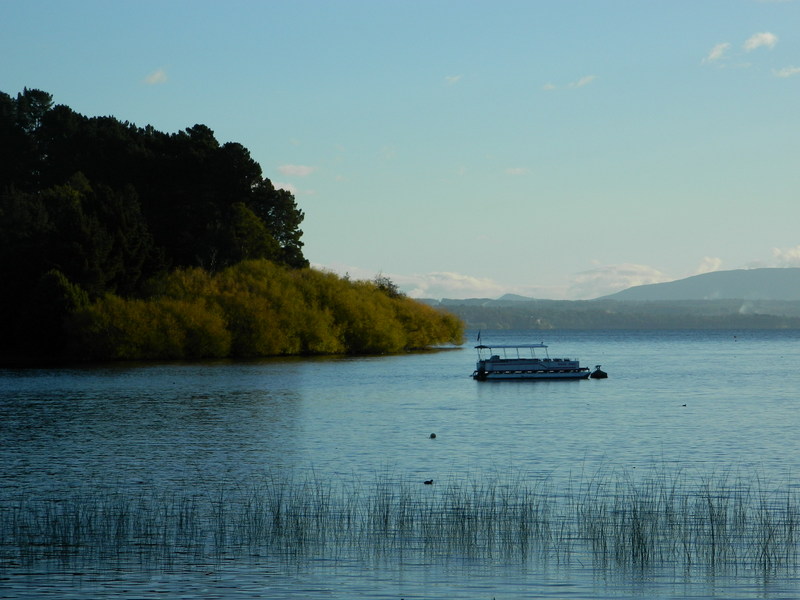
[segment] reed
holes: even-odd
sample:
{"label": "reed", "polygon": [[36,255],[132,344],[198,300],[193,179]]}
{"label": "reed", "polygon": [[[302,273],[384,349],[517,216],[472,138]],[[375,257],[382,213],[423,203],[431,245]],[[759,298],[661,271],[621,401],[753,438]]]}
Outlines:
{"label": "reed", "polygon": [[687,571],[797,574],[800,500],[792,488],[774,486],[755,476],[697,475],[657,468],[636,479],[613,472],[601,472],[560,485],[521,476],[456,478],[430,486],[400,481],[386,473],[369,482],[324,480],[313,475],[304,478],[271,476],[229,488],[188,493],[128,492],[88,492],[57,499],[22,499],[0,503],[0,564],[4,569],[41,560],[55,560],[69,564],[84,561],[106,561],[147,566],[246,557],[262,557],[290,561],[306,556],[379,558],[415,554],[426,560],[452,557],[510,561],[554,561],[563,564],[589,559],[596,569],[647,570],[669,568]]}

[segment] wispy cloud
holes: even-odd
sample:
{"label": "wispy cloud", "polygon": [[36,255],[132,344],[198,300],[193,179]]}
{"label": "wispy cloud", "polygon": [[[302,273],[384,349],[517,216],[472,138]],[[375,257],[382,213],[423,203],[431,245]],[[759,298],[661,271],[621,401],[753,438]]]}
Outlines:
{"label": "wispy cloud", "polygon": [[529,169],[525,167],[513,167],[505,169],[506,174],[514,176],[520,176],[529,173]]}
{"label": "wispy cloud", "polygon": [[297,190],[296,186],[290,183],[276,182],[272,182],[275,189],[281,189],[287,191],[296,196],[297,194]]}
{"label": "wispy cloud", "polygon": [[624,264],[602,265],[590,270],[579,273],[573,276],[571,285],[568,290],[567,297],[577,299],[591,299],[617,292],[634,286],[664,282],[671,280],[664,273],[650,266],[630,263]]}
{"label": "wispy cloud", "polygon": [[772,48],[778,43],[778,37],[770,32],[761,32],[753,35],[745,41],[743,48],[747,53],[762,47]]}
{"label": "wispy cloud", "polygon": [[703,59],[703,63],[712,63],[717,62],[724,58],[731,45],[729,42],[723,42],[715,45],[711,50],[707,56]]}
{"label": "wispy cloud", "polygon": [[[752,35],[742,44],[742,50],[744,54],[749,53],[761,48],[773,49],[778,42],[778,36],[770,32],[760,32]],[[702,64],[714,64],[723,65],[727,63],[732,46],[730,42],[723,42],[715,45],[706,56],[702,60]],[[741,67],[751,66],[747,63],[738,65]]]}
{"label": "wispy cloud", "polygon": [[413,298],[454,299],[477,298],[486,298],[495,299],[509,293],[535,298],[560,299],[567,299],[565,286],[509,285],[500,283],[490,278],[473,276],[455,272],[433,272],[424,274],[404,275],[397,274],[389,276],[406,293]]}
{"label": "wispy cloud", "polygon": [[800,267],[800,245],[794,247],[785,249],[773,248],[772,253],[778,267]]}
{"label": "wispy cloud", "polygon": [[573,88],[580,88],[590,84],[597,79],[597,75],[587,75],[574,82],[568,84],[568,87]]}
{"label": "wispy cloud", "polygon": [[723,262],[721,258],[715,257],[709,257],[705,256],[702,260],[695,272],[695,274],[702,274],[716,271],[720,270]]}
{"label": "wispy cloud", "polygon": [[[382,273],[396,283],[400,289],[413,298],[451,299],[482,298],[495,299],[509,293],[535,298],[581,300],[592,299],[615,293],[634,286],[662,283],[694,275],[721,270],[723,261],[719,257],[702,257],[696,271],[678,277],[670,276],[651,266],[633,263],[611,264],[606,265],[595,262],[595,268],[571,275],[569,285],[555,285],[547,286],[502,284],[490,278],[446,271],[415,274]],[[773,260],[754,262],[742,268],[785,267],[800,267],[800,245],[783,249],[772,248]],[[370,271],[361,267],[338,264],[312,264],[314,268],[349,276],[355,280],[373,279],[380,270]],[[276,187],[286,187],[276,183]]]}
{"label": "wispy cloud", "polygon": [[449,75],[444,78],[446,84],[451,85],[453,85],[457,83],[462,79],[462,75],[458,74],[460,75]]}
{"label": "wispy cloud", "polygon": [[[469,298],[496,298],[509,291],[507,286],[503,286],[491,279],[479,277],[453,272],[432,272],[420,274],[412,274],[382,273],[396,283],[400,289],[413,298],[431,298],[435,299],[448,298],[460,299]],[[333,264],[323,265],[314,263],[314,268],[345,275],[357,280],[372,279],[377,273],[353,265]]]}
{"label": "wispy cloud", "polygon": [[160,68],[146,76],[144,80],[148,85],[156,85],[166,83],[168,79],[166,71],[162,68]]}
{"label": "wispy cloud", "polygon": [[[587,75],[575,81],[569,83],[560,87],[571,89],[575,89],[584,87],[588,85],[597,79],[597,75]],[[545,91],[553,91],[559,89],[559,85],[557,85],[551,82],[548,82],[541,87]]]}
{"label": "wispy cloud", "polygon": [[296,165],[288,164],[286,165],[282,165],[278,167],[278,171],[284,175],[292,176],[303,177],[307,176],[311,174],[315,171],[314,167],[303,165]]}
{"label": "wispy cloud", "polygon": [[791,66],[780,69],[773,69],[773,74],[777,77],[784,78],[788,78],[800,74],[800,67]]}
{"label": "wispy cloud", "polygon": [[398,275],[393,278],[402,289],[406,289],[409,296],[413,298],[459,298],[482,297],[496,298],[506,292],[504,288],[496,282],[488,278],[483,278],[452,272],[432,272],[427,274],[406,276]]}

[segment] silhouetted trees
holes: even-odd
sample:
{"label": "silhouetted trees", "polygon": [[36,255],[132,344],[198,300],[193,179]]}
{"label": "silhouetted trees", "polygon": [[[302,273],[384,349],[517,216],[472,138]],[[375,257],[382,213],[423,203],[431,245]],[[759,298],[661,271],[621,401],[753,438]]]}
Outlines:
{"label": "silhouetted trees", "polygon": [[[51,94],[27,87],[15,97],[0,91],[0,358],[64,356],[65,351],[93,357],[180,357],[335,352],[390,352],[418,345],[386,325],[391,309],[357,290],[358,282],[343,287],[330,278],[331,290],[318,293],[335,304],[329,306],[309,295],[308,283],[297,287],[282,285],[284,269],[298,270],[300,280],[315,280],[303,256],[300,226],[304,216],[291,193],[274,187],[245,147],[237,143],[219,144],[210,128],[200,123],[172,135],[109,117],[86,117],[63,105],[54,105]],[[173,291],[177,285],[171,278],[206,278],[224,291],[215,293],[200,285],[204,304],[184,294],[154,294],[155,281],[168,281]],[[252,277],[274,277],[276,282],[254,281]],[[375,316],[353,316],[360,311],[375,311]]]}

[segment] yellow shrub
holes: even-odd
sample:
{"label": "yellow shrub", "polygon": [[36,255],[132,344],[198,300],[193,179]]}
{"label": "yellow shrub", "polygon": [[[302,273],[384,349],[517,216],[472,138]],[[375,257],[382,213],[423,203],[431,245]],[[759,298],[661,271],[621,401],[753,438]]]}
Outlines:
{"label": "yellow shrub", "polygon": [[389,294],[374,282],[354,281],[311,269],[290,270],[265,260],[248,260],[212,275],[199,268],[177,270],[152,285],[154,295],[148,299],[123,299],[109,294],[75,314],[72,323],[75,345],[84,356],[91,358],[129,359],[171,359],[233,356],[244,357],[305,354],[362,353],[395,353],[443,343],[461,343],[464,325],[457,318],[398,294]]}

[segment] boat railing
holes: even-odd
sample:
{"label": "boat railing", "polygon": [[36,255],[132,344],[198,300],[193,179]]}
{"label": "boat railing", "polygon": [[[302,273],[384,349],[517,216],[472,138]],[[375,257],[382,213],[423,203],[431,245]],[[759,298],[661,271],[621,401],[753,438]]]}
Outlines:
{"label": "boat railing", "polygon": [[493,361],[516,361],[521,360],[541,362],[573,362],[579,360],[576,358],[570,358],[566,357],[562,358],[549,358],[551,357],[543,358],[526,356],[516,357],[512,357],[495,355],[491,355],[486,359]]}

